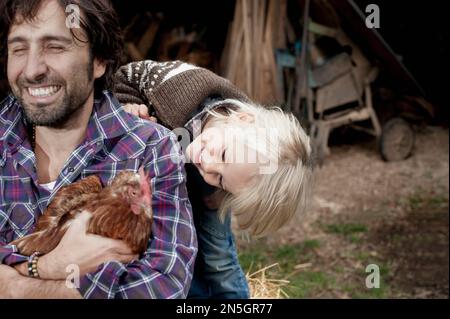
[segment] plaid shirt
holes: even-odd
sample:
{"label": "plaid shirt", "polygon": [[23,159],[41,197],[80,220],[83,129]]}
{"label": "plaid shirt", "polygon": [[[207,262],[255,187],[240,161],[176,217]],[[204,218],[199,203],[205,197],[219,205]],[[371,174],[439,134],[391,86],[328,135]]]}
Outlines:
{"label": "plaid shirt", "polygon": [[105,186],[121,171],[128,170],[136,172],[140,166],[144,165],[146,171],[150,172],[153,199],[152,203],[154,218],[148,249],[139,260],[125,265],[115,261],[108,262],[100,266],[95,273],[89,273],[81,278],[79,291],[84,298],[186,298],[192,275],[194,262],[197,251],[197,241],[192,216],[192,211],[185,185],[184,158],[174,135],[162,126],[139,119],[123,111],[118,101],[106,90],[100,100],[95,100],[93,113],[89,121],[85,141],[71,154],[56,182],[54,190],[50,193],[40,186],[37,179],[35,155],[31,148],[20,105],[14,97],[10,96],[0,105],[0,263],[12,265],[26,261],[27,257],[20,255],[14,245],[6,245],[11,241],[32,232],[36,222],[56,193],[62,187],[94,173],[100,177]]}

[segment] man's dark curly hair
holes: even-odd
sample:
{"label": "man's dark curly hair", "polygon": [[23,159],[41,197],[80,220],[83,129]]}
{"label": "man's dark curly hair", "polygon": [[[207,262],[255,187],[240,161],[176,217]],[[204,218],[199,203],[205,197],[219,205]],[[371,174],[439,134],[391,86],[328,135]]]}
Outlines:
{"label": "man's dark curly hair", "polygon": [[[113,6],[109,0],[57,0],[63,11],[69,5],[77,5],[80,10],[80,26],[84,31],[87,36],[90,48],[91,56],[106,64],[106,70],[104,75],[95,81],[95,90],[98,92],[104,89],[113,90],[114,86],[114,75],[121,62],[123,46],[123,39],[118,18]],[[6,66],[7,58],[7,40],[10,28],[18,16],[25,21],[33,21],[38,13],[41,5],[45,0],[0,0],[0,64]],[[81,41],[74,33],[71,28],[72,36]]]}

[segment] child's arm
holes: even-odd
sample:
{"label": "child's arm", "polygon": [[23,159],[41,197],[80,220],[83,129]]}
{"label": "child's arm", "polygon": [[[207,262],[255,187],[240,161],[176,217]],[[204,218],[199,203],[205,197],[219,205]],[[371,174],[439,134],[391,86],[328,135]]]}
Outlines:
{"label": "child's arm", "polygon": [[[141,90],[143,78],[143,73],[135,73],[133,78],[132,70],[135,70],[140,64],[140,62],[134,62],[127,64],[120,67],[115,76],[115,81],[114,94],[121,104],[131,104],[142,105],[140,104],[148,105],[150,104],[145,94]],[[138,76],[136,79],[136,74]]]}
{"label": "child's arm", "polygon": [[148,106],[149,115],[157,117],[159,123],[171,129],[183,127],[206,99],[218,96],[224,99],[233,98],[248,102],[248,97],[228,80],[206,69],[180,61],[160,62],[145,60],[127,64],[119,68],[115,76],[115,95],[121,104],[144,104]]}

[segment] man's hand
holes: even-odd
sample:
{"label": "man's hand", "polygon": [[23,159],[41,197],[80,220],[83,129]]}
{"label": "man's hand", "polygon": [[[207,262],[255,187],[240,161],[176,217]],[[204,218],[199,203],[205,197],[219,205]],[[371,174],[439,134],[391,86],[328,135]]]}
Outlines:
{"label": "man's hand", "polygon": [[80,299],[81,295],[75,287],[68,287],[64,281],[40,280],[28,277],[21,276],[14,268],[4,265],[0,265],[0,299],[34,299],[61,298]]}
{"label": "man's hand", "polygon": [[0,299],[4,299],[15,298],[14,294],[13,294],[15,290],[13,286],[14,282],[16,282],[18,278],[19,280],[20,275],[15,269],[9,266],[3,265],[0,264]]}
{"label": "man's hand", "polygon": [[153,122],[157,123],[157,119],[154,117],[149,115],[147,106],[143,104],[125,104],[123,107],[125,111],[136,116],[146,120],[149,120]]}
{"label": "man's hand", "polygon": [[91,214],[87,212],[81,212],[71,223],[69,228],[59,244],[54,250],[40,258],[38,262],[38,271],[41,278],[45,279],[64,280],[68,274],[66,271],[67,266],[72,265],[78,266],[80,272],[80,276],[94,271],[102,264],[108,261],[117,261],[126,263],[139,259],[138,255],[132,254],[131,249],[122,241],[103,237],[96,235],[86,233],[87,227]]}

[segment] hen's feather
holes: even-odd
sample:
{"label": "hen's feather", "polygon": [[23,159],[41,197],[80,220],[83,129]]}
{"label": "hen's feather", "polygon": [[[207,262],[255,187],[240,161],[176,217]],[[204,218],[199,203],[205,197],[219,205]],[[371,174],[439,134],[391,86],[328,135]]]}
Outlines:
{"label": "hen's feather", "polygon": [[[70,185],[64,187],[57,193],[45,212],[39,219],[34,233],[14,241],[10,244],[16,245],[20,252],[25,255],[30,255],[37,251],[44,254],[49,252],[57,246],[68,228],[72,219],[79,213],[85,210],[90,212],[92,216],[89,223],[87,232],[115,239],[124,240],[134,253],[142,253],[146,248],[151,232],[152,216],[148,214],[152,207],[141,207],[142,203],[150,205],[151,201],[147,196],[151,196],[151,190],[140,191],[145,198],[142,202],[138,196],[139,201],[129,197],[130,192],[139,191],[142,185],[149,187],[148,180],[141,181],[137,174],[129,172],[121,172],[113,181],[110,186],[103,188],[99,178],[93,175]],[[136,214],[132,209],[133,205],[138,207],[142,210]]]}

